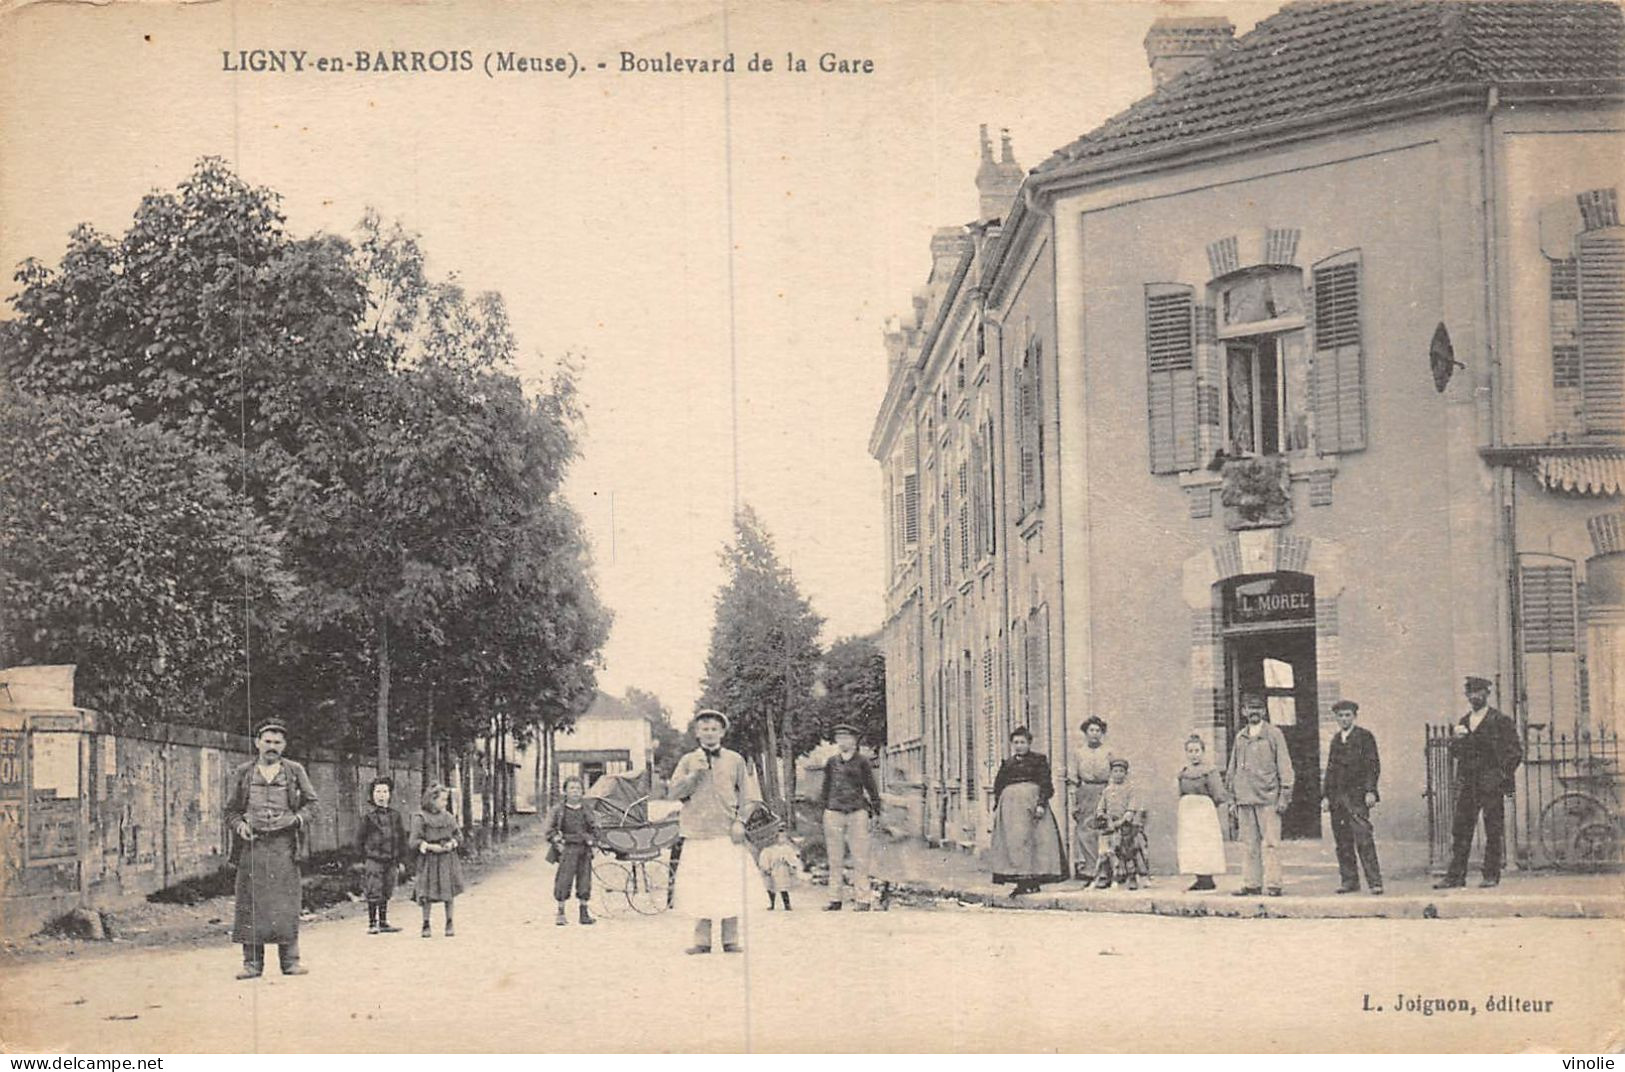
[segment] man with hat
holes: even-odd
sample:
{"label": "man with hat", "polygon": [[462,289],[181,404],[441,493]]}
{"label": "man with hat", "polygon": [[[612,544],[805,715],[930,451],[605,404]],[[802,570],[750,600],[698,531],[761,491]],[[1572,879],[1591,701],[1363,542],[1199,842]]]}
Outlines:
{"label": "man with hat", "polygon": [[260,725],[254,741],[259,758],[240,765],[231,774],[225,812],[226,824],[234,835],[233,854],[237,864],[235,913],[232,940],[243,945],[243,966],[238,979],[253,979],[263,974],[266,943],[277,943],[282,975],[302,975],[309,971],[300,964],[298,929],[301,901],[301,886],[297,859],[300,838],[315,815],[317,796],[308,774],[300,764],[283,757],[288,733],[283,723],[272,721]]}
{"label": "man with hat", "polygon": [[1232,739],[1228,775],[1243,848],[1243,886],[1233,895],[1250,896],[1265,892],[1274,897],[1282,894],[1282,873],[1279,855],[1282,815],[1290,806],[1294,781],[1294,771],[1283,732],[1265,719],[1266,701],[1262,695],[1250,692],[1241,699],[1245,724]]}
{"label": "man with hat", "polygon": [[1355,724],[1359,704],[1346,698],[1332,704],[1332,712],[1340,730],[1332,736],[1322,786],[1322,805],[1329,811],[1340,874],[1339,894],[1356,892],[1360,889],[1359,867],[1363,867],[1368,888],[1373,895],[1383,894],[1383,881],[1374,842],[1370,810],[1379,800],[1377,788],[1380,771],[1380,760],[1375,738],[1369,730]]}
{"label": "man with hat", "polygon": [[1434,885],[1441,889],[1465,886],[1472,841],[1482,812],[1485,840],[1480,887],[1494,887],[1499,883],[1503,862],[1505,838],[1505,797],[1514,792],[1514,773],[1522,759],[1522,750],[1514,720],[1487,704],[1492,682],[1479,676],[1468,676],[1464,688],[1470,710],[1457,723],[1449,747],[1455,770],[1451,859],[1445,878]]}
{"label": "man with hat", "polygon": [[855,911],[868,911],[871,906],[871,882],[869,872],[870,821],[880,814],[881,804],[877,781],[870,760],[858,752],[858,730],[850,724],[842,723],[832,728],[832,735],[838,751],[827,760],[824,767],[821,796],[824,828],[828,858],[830,899],[825,911],[839,911],[843,906],[846,887],[843,877],[848,848],[851,856],[852,894]]}
{"label": "man with hat", "polygon": [[674,768],[668,788],[669,796],[685,802],[680,814],[682,841],[681,879],[675,882],[674,908],[695,918],[694,940],[686,952],[697,955],[712,952],[712,920],[719,920],[724,953],[742,953],[739,928],[747,879],[755,870],[745,845],[746,819],[752,807],[760,802],[760,795],[743,757],[721,745],[730,724],[726,714],[706,708],[696,714],[692,728],[700,747],[684,755]]}

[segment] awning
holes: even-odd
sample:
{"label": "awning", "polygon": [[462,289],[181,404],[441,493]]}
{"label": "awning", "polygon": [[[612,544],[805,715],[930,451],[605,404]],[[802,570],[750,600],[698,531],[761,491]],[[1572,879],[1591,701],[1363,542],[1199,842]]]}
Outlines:
{"label": "awning", "polygon": [[1533,458],[1532,470],[1543,486],[1550,490],[1586,495],[1617,496],[1625,489],[1625,452],[1603,450],[1592,453],[1541,454]]}

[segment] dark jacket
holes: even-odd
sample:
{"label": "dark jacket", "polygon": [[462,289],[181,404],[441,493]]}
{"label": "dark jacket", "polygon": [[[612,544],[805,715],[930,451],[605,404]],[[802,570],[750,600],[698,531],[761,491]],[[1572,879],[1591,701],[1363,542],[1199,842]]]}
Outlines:
{"label": "dark jacket", "polygon": [[369,805],[368,810],[362,815],[355,842],[356,849],[362,859],[394,863],[402,861],[406,855],[407,830],[405,820],[394,808]]}
{"label": "dark jacket", "polygon": [[584,800],[579,808],[569,808],[563,801],[552,806],[544,820],[544,837],[552,841],[556,838],[564,844],[593,845],[598,841],[599,825],[596,816]]}
{"label": "dark jacket", "polygon": [[[306,770],[297,762],[283,757],[281,761],[286,789],[288,809],[298,821],[292,825],[297,839],[296,852],[300,856],[308,854],[309,825],[316,819],[318,799],[313,785]],[[229,779],[225,810],[226,827],[232,834],[231,861],[236,862],[243,848],[242,840],[236,836],[235,829],[237,823],[247,818],[249,809],[249,780],[257,765],[257,760],[250,760],[235,768]]]}
{"label": "dark jacket", "polygon": [[879,815],[881,808],[880,794],[871,763],[864,755],[855,752],[849,761],[836,752],[825,763],[821,797],[823,809],[846,813],[866,810],[873,815]]}
{"label": "dark jacket", "polygon": [[1029,752],[1020,756],[1011,756],[1002,763],[996,776],[994,788],[995,806],[1004,789],[1011,785],[1029,782],[1038,785],[1040,803],[1047,803],[1053,795],[1052,773],[1047,756],[1034,752]]}
{"label": "dark jacket", "polygon": [[1344,742],[1341,730],[1334,733],[1330,745],[1322,787],[1322,797],[1328,800],[1347,795],[1363,800],[1366,793],[1377,794],[1380,774],[1380,762],[1377,744],[1372,732],[1356,724],[1350,731],[1348,741]]}
{"label": "dark jacket", "polygon": [[[1455,767],[1455,786],[1487,794],[1511,794],[1515,787],[1513,776],[1522,759],[1522,750],[1518,732],[1513,720],[1494,707],[1488,707],[1478,730],[1452,737],[1449,748]],[[1458,727],[1470,727],[1470,714],[1459,719]]]}

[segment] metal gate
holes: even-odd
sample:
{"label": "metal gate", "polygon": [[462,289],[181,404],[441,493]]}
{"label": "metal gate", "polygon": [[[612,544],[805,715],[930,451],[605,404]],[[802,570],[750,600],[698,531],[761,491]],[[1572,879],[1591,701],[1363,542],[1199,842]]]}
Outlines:
{"label": "metal gate", "polygon": [[1454,765],[1449,750],[1453,729],[1452,725],[1424,725],[1425,794],[1428,823],[1429,859],[1430,871],[1443,871],[1450,857],[1453,813],[1453,785]]}
{"label": "metal gate", "polygon": [[1625,863],[1625,821],[1621,807],[1621,755],[1619,733],[1605,730],[1559,734],[1550,726],[1528,728],[1524,735],[1524,761],[1522,769],[1523,806],[1522,813],[1528,866],[1580,870],[1607,869]]}

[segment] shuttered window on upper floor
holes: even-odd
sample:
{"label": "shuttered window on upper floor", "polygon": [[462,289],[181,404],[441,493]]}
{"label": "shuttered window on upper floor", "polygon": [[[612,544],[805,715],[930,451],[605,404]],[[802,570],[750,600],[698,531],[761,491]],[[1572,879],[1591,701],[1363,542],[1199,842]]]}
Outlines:
{"label": "shuttered window on upper floor", "polygon": [[1312,269],[1314,336],[1310,383],[1315,421],[1315,440],[1318,453],[1325,454],[1359,451],[1366,446],[1365,350],[1362,326],[1362,266],[1359,251],[1348,251],[1321,262]]}
{"label": "shuttered window on upper floor", "polygon": [[1170,473],[1194,469],[1198,463],[1199,445],[1197,423],[1197,380],[1195,366],[1195,299],[1193,287],[1176,284],[1149,284],[1145,292],[1145,308],[1150,468],[1153,473]]}
{"label": "shuttered window on upper floor", "polygon": [[1625,431],[1625,229],[1619,226],[1617,200],[1614,189],[1588,191],[1578,196],[1585,229],[1575,240],[1576,286],[1578,313],[1579,384],[1582,403],[1584,432],[1588,435],[1616,435]]}

